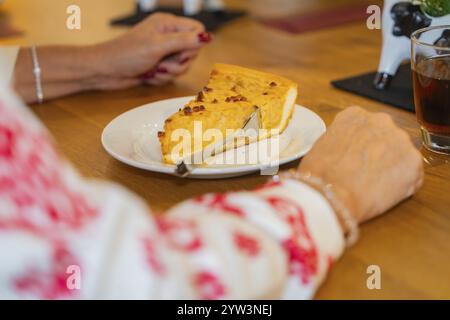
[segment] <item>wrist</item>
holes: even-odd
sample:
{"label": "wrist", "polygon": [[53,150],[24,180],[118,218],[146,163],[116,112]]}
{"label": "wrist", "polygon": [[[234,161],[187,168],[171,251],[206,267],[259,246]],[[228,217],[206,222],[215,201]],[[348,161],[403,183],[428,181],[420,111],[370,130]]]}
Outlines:
{"label": "wrist", "polygon": [[[333,186],[334,197],[347,209],[352,219],[357,222],[358,226],[361,222],[361,219],[357,213],[357,209],[355,199],[350,192],[349,192],[344,188],[339,185],[335,184],[332,184]],[[326,184],[330,182],[325,178],[323,180]],[[342,219],[338,217],[340,221],[340,223],[342,223]]]}
{"label": "wrist", "polygon": [[334,212],[343,232],[346,236],[347,242],[347,246],[350,246],[356,242],[359,236],[359,231],[358,229],[359,221],[356,217],[353,203],[349,194],[345,190],[340,188],[323,179],[320,175],[312,175],[311,172],[298,170],[287,172],[282,174],[281,177],[294,179],[306,184],[320,193],[333,209]]}
{"label": "wrist", "polygon": [[[356,200],[354,196],[345,188],[338,184],[334,182],[325,174],[321,174],[316,172],[312,173],[311,171],[304,169],[300,166],[299,170],[299,174],[303,176],[312,174],[315,177],[319,179],[325,183],[333,185],[333,191],[336,198],[341,204],[347,208],[353,219],[357,221],[359,225],[362,222],[358,213]],[[322,189],[315,186],[311,186],[316,189]],[[318,190],[319,192],[323,194],[323,190]],[[311,185],[311,183],[307,181],[304,181]]]}
{"label": "wrist", "polygon": [[91,45],[80,47],[79,49],[80,63],[84,66],[82,66],[86,71],[81,83],[83,90],[95,90],[99,88],[101,79],[111,76],[108,72],[110,65],[108,68],[108,62],[104,53],[104,49],[102,43],[97,45]]}

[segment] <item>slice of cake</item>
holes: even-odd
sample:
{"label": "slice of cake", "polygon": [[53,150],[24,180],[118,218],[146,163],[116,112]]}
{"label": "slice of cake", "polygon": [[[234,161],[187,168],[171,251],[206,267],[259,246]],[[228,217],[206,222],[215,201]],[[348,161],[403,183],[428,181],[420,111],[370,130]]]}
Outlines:
{"label": "slice of cake", "polygon": [[[259,119],[259,130],[256,139],[266,139],[276,132],[281,133],[286,127],[293,111],[297,95],[297,84],[285,78],[267,73],[232,65],[216,64],[213,68],[208,83],[196,97],[177,112],[166,119],[163,132],[158,132],[164,163],[177,164],[195,154],[201,153],[208,149],[214,150],[207,153],[215,153],[224,151],[230,148],[229,142],[225,147],[218,148],[235,135],[238,129],[242,129],[252,115],[257,111]],[[246,139],[244,143],[252,143],[251,139]],[[239,147],[237,143],[230,147]],[[210,134],[216,132],[221,134]]]}

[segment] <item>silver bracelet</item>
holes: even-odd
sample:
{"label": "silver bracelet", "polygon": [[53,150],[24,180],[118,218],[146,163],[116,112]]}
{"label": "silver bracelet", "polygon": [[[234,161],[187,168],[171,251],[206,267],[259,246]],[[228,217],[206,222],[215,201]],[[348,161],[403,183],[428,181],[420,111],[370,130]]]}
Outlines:
{"label": "silver bracelet", "polygon": [[341,219],[348,231],[345,236],[346,240],[346,246],[349,247],[353,245],[358,240],[359,236],[359,230],[357,221],[353,217],[347,207],[344,206],[336,197],[331,184],[325,182],[321,179],[314,176],[309,173],[301,173],[296,170],[294,171],[290,170],[280,174],[280,176],[274,176],[274,180],[276,181],[280,179],[290,179],[303,181],[317,189],[320,190],[323,195],[328,201],[333,208],[336,213]]}
{"label": "silver bracelet", "polygon": [[41,76],[41,69],[39,63],[36,47],[34,46],[30,47],[31,52],[33,67],[33,72],[35,79],[35,85],[36,95],[38,103],[42,104],[44,100],[44,96],[42,87]]}

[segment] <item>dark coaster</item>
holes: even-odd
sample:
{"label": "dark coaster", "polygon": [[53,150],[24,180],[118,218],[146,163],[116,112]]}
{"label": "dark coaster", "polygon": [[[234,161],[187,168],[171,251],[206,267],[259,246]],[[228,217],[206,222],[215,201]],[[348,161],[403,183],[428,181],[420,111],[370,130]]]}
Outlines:
{"label": "dark coaster", "polygon": [[410,66],[410,64],[405,64],[400,66],[396,75],[392,80],[389,89],[385,90],[378,90],[374,88],[373,83],[376,73],[376,71],[345,79],[333,81],[332,85],[340,89],[387,104],[412,112],[415,111],[414,105],[412,83],[412,76]]}
{"label": "dark coaster", "polygon": [[[198,20],[203,23],[208,31],[215,31],[223,25],[229,22],[245,15],[247,13],[244,11],[232,10],[215,11],[214,12],[202,10],[199,14],[190,17]],[[136,11],[130,15],[128,15],[114,19],[111,22],[112,25],[120,25],[131,26],[136,24],[144,19],[149,15],[155,12],[166,12],[174,14],[180,16],[185,16],[182,8],[163,6],[159,7],[157,10],[150,12],[144,12],[140,10],[139,6],[137,6]]]}

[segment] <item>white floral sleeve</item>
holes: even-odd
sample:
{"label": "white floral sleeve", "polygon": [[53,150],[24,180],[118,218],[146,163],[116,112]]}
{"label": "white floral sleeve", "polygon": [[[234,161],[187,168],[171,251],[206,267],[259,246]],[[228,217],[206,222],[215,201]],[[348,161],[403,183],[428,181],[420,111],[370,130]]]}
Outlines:
{"label": "white floral sleeve", "polygon": [[[35,117],[4,89],[0,89],[0,298],[63,299],[117,298],[136,299],[226,299],[271,298],[310,299],[325,276],[333,261],[339,257],[344,247],[343,236],[332,209],[320,194],[302,183],[290,180],[280,183],[270,183],[255,191],[204,195],[179,204],[164,215],[151,215],[143,202],[137,197],[115,184],[83,179],[63,160],[57,155],[48,134]],[[79,278],[73,278],[74,270],[79,272]]]}

